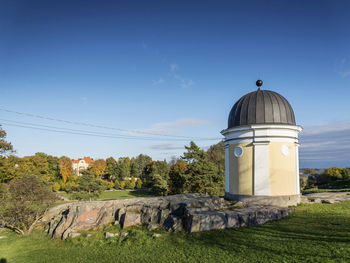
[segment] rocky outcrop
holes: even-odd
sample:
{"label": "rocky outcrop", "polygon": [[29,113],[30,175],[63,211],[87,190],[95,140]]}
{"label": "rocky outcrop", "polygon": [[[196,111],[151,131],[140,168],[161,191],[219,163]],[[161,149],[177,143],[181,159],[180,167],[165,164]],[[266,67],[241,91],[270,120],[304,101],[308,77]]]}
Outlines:
{"label": "rocky outcrop", "polygon": [[138,225],[146,225],[147,229],[150,230],[161,227],[169,231],[174,231],[185,230],[189,232],[194,232],[218,229],[232,228],[262,224],[268,221],[280,219],[288,215],[288,208],[269,207],[263,206],[242,208],[230,202],[218,197],[213,197],[196,194],[182,194],[164,197],[144,198],[121,200],[82,202],[77,202],[63,205],[52,209],[47,212],[43,218],[43,221],[49,223],[49,228],[48,233],[53,237],[65,239],[68,237],[76,236],[79,231],[91,229],[95,229],[105,224],[120,224],[123,228]]}
{"label": "rocky outcrop", "polygon": [[350,200],[350,192],[325,192],[321,193],[314,193],[304,194],[301,199],[301,203],[326,203],[331,204],[344,201]]}

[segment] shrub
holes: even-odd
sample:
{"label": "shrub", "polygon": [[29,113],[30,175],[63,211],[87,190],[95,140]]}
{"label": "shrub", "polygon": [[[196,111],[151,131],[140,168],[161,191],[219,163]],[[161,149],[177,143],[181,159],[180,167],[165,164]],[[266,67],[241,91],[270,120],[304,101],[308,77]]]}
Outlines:
{"label": "shrub", "polygon": [[136,181],[134,177],[132,177],[130,183],[130,188],[133,189],[136,187]]}
{"label": "shrub", "polygon": [[130,180],[126,180],[125,183],[125,187],[126,189],[130,189],[131,187],[131,181]]}
{"label": "shrub", "polygon": [[51,187],[53,191],[57,191],[56,192],[60,190],[61,186],[58,182],[55,182]]}
{"label": "shrub", "polygon": [[321,174],[316,177],[317,181],[317,185],[323,185],[328,184],[332,181],[332,177],[327,173],[323,173]]}
{"label": "shrub", "polygon": [[121,189],[121,185],[119,181],[116,179],[114,183],[114,188],[117,189]]}
{"label": "shrub", "polygon": [[124,189],[126,185],[125,181],[122,181],[120,184],[120,189]]}
{"label": "shrub", "polygon": [[303,189],[307,188],[308,184],[308,176],[301,176],[300,179],[300,188]]}
{"label": "shrub", "polygon": [[142,188],[142,182],[139,178],[136,182],[136,188],[138,189]]}
{"label": "shrub", "polygon": [[109,181],[103,180],[102,180],[104,187],[104,188],[108,190],[113,189],[114,185],[114,183]]}
{"label": "shrub", "polygon": [[67,191],[65,192],[69,193],[76,190],[76,189],[79,185],[76,182],[70,181],[65,183],[62,182],[60,188],[63,191]]}

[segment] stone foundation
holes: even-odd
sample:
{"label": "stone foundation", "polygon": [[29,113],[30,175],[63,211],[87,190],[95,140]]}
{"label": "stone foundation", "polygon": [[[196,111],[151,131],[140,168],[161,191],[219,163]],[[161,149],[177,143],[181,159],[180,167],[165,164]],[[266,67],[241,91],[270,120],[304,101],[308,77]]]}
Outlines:
{"label": "stone foundation", "polygon": [[268,205],[282,207],[295,206],[301,202],[301,195],[295,195],[273,196],[261,196],[245,195],[241,195],[231,194],[227,192],[225,192],[225,198],[228,200],[240,201],[247,205],[251,206],[258,205]]}

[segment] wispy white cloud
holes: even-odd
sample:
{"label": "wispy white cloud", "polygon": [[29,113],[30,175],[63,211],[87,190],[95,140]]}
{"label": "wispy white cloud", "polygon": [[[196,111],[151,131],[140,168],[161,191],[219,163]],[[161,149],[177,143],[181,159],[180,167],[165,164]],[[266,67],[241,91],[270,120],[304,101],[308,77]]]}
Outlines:
{"label": "wispy white cloud", "polygon": [[157,85],[161,84],[165,82],[163,78],[159,78],[158,80],[154,80],[153,83],[153,85]]}
{"label": "wispy white cloud", "polygon": [[350,66],[348,64],[346,59],[345,58],[340,61],[340,69],[339,74],[344,78],[350,76]]}
{"label": "wispy white cloud", "polygon": [[178,65],[174,63],[173,63],[171,64],[170,65],[170,73],[173,78],[178,81],[179,81],[181,88],[188,88],[196,84],[195,83],[192,79],[187,79],[183,78],[180,74],[177,73],[178,69]]}
{"label": "wispy white cloud", "polygon": [[211,124],[213,123],[208,120],[206,120],[194,118],[182,118],[174,121],[168,122],[160,122],[153,125],[153,127],[160,128],[188,128],[206,126]]}
{"label": "wispy white cloud", "polygon": [[350,120],[335,122],[314,126],[306,126],[300,136],[300,160],[304,167],[309,166],[319,167],[340,166],[350,166]]}
{"label": "wispy white cloud", "polygon": [[[184,146],[179,146],[174,144],[168,143],[164,143],[162,144],[155,144],[150,146],[149,148],[155,150],[168,150],[166,151],[184,149]],[[175,153],[170,153],[173,154]]]}
{"label": "wispy white cloud", "polygon": [[189,129],[192,128],[197,128],[211,125],[215,124],[212,121],[194,118],[182,118],[174,121],[164,122],[160,122],[152,124],[149,128],[139,129],[138,129],[134,131],[125,131],[122,133],[135,136],[145,136],[145,134],[154,135],[161,135],[178,134],[183,130]]}

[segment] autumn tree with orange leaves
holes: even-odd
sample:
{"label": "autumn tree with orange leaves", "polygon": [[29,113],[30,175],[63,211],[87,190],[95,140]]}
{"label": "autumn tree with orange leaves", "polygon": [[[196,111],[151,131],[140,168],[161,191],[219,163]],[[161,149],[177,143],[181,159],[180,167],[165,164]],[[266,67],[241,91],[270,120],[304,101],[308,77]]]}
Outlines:
{"label": "autumn tree with orange leaves", "polygon": [[65,183],[70,179],[73,174],[72,162],[71,159],[65,156],[61,156],[59,160],[59,173],[61,177],[63,182]]}
{"label": "autumn tree with orange leaves", "polygon": [[91,170],[93,173],[95,177],[100,177],[104,175],[105,173],[106,168],[107,166],[106,161],[102,159],[97,159],[99,160],[96,160],[92,166]]}

